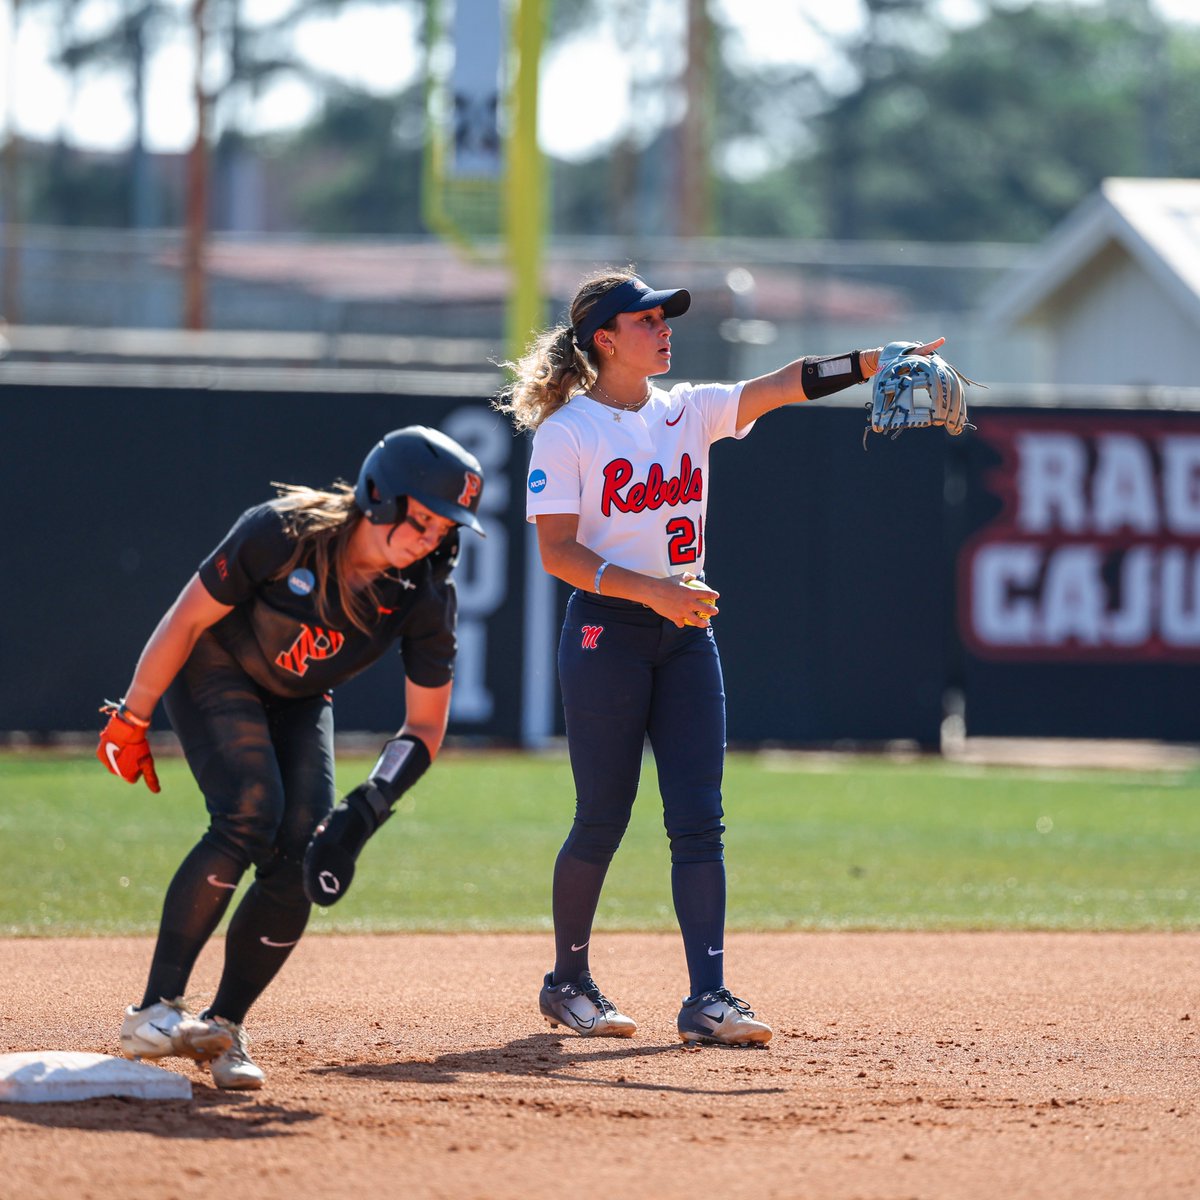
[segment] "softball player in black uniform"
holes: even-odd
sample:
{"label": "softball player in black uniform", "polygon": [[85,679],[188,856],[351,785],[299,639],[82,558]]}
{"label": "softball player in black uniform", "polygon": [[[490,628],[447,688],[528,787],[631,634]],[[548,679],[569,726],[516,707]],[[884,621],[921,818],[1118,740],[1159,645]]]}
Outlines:
{"label": "softball player in black uniform", "polygon": [[[456,596],[450,573],[456,558],[460,525],[482,533],[477,516],[483,484],[481,464],[461,446],[436,430],[415,426],[391,432],[368,453],[354,488],[340,482],[327,492],[283,485],[276,499],[248,510],[201,565],[146,644],[124,700],[113,705],[96,754],[111,772],[160,790],[145,732],[160,696],[207,805],[210,826],[179,868],[165,897],[159,934],[143,999],[126,1010],[119,1041],[127,1057],[153,1058],[177,1054],[208,1062],[221,1088],[258,1088],[265,1078],[247,1052],[244,1016],[283,965],[305,928],[313,903],[331,904],[346,892],[361,847],[438,754],[447,724],[455,656]],[[406,670],[406,720],[366,780],[335,807],[332,690],[380,657],[397,642]],[[254,867],[254,881],[229,921],[222,977],[211,1005],[197,1016],[182,1001],[195,961],[223,915],[245,871]]]}
{"label": "softball player in black uniform", "polygon": [[553,1026],[564,1025],[585,1036],[633,1036],[637,1024],[604,996],[590,975],[588,950],[603,879],[630,818],[647,735],[653,749],[671,852],[673,900],[684,943],[691,988],[677,1017],[678,1034],[684,1041],[765,1045],[773,1031],[724,985],[724,926],[726,901],[721,790],[725,737],[724,688],[711,623],[719,593],[703,581],[710,444],[720,438],[745,436],[759,416],[786,404],[829,394],[869,377],[878,367],[879,349],[798,360],[767,376],[734,385],[676,385],[668,394],[648,381],[671,367],[669,318],[685,313],[691,298],[682,288],[656,292],[630,272],[605,272],[583,281],[570,307],[570,323],[543,334],[514,368],[515,381],[496,404],[522,429],[535,431],[526,499],[546,570],[577,588],[568,602],[557,659],[576,794],[575,821],[555,863],[552,894],[557,957],[540,993],[540,1009]]}

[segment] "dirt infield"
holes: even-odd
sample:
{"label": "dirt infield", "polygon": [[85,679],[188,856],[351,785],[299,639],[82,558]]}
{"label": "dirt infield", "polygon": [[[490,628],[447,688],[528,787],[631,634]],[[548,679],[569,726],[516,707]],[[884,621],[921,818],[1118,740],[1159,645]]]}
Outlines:
{"label": "dirt infield", "polygon": [[[259,1093],[221,1094],[189,1063],[167,1060],[195,1082],[190,1104],[105,1100],[63,1105],[0,1105],[0,1194],[8,1200],[356,1197],[680,1197],[1012,1198],[1195,1197],[1200,1194],[1199,934],[896,934],[739,934],[729,939],[731,982],[775,1027],[769,1050],[681,1049],[672,1025],[683,986],[677,936],[597,934],[594,970],[605,989],[642,1024],[631,1042],[589,1041],[549,1030],[536,1013],[536,993],[551,945],[545,935],[310,937],[250,1018],[253,1052],[270,1077]],[[151,946],[144,940],[0,940],[0,1050],[72,1049],[113,1053],[120,1008],[138,993]],[[200,963],[196,990],[212,989],[219,959],[214,945]]]}

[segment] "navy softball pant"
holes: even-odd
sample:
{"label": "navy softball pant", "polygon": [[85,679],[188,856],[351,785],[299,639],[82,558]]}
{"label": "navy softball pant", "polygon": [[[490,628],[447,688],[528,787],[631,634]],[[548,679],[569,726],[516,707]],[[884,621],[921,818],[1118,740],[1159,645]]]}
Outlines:
{"label": "navy softball pant", "polygon": [[642,604],[575,591],[568,602],[559,645],[558,665],[570,758],[577,792],[575,820],[563,850],[582,861],[603,865],[613,857],[627,826],[638,788],[645,739],[648,735],[655,759],[673,864],[720,861],[723,857],[722,780],[725,744],[725,698],[719,654],[711,629],[678,627]]}

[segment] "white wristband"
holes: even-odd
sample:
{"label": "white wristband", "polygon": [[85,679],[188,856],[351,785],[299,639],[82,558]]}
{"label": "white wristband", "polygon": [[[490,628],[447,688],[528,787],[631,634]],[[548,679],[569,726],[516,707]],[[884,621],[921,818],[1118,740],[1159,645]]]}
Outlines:
{"label": "white wristband", "polygon": [[612,564],[606,560],[601,563],[597,570],[594,578],[593,589],[594,593],[600,594],[601,583],[602,577],[607,568]]}

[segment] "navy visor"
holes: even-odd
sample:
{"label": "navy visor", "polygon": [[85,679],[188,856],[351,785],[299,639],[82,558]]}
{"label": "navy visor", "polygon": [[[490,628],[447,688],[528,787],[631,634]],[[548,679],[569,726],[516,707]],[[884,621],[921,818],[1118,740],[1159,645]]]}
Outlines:
{"label": "navy visor", "polygon": [[641,279],[633,278],[613,287],[596,301],[574,333],[576,344],[585,351],[591,344],[595,333],[621,312],[638,312],[661,306],[666,317],[680,316],[688,310],[691,300],[690,294],[686,289],[652,290]]}

